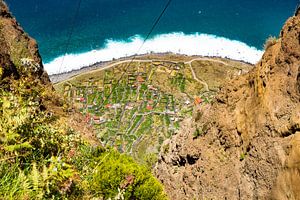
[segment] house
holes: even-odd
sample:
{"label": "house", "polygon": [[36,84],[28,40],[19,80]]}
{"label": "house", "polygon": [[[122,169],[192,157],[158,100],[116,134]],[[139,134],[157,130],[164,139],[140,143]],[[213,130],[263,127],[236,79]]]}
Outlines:
{"label": "house", "polygon": [[135,107],[128,105],[126,105],[125,108],[125,110],[131,110]]}
{"label": "house", "polygon": [[175,115],[175,112],[174,111],[166,110],[166,114],[173,115]]}
{"label": "house", "polygon": [[175,65],[174,69],[178,71],[179,69],[180,71],[180,67],[177,65]]}
{"label": "house", "polygon": [[100,120],[100,117],[98,116],[93,116],[93,120]]}
{"label": "house", "polygon": [[86,99],[84,97],[80,97],[79,100],[79,101],[84,103],[85,101],[86,103]]}
{"label": "house", "polygon": [[94,124],[98,125],[106,122],[107,120],[106,119],[102,117],[94,116],[93,119]]}
{"label": "house", "polygon": [[112,104],[109,104],[105,105],[105,108],[109,109],[112,108]]}
{"label": "house", "polygon": [[200,97],[196,97],[194,100],[194,104],[197,105],[201,104],[202,103],[202,99]]}
{"label": "house", "polygon": [[147,104],[146,109],[151,111],[152,109],[153,111],[153,106],[149,105],[148,106]]}
{"label": "house", "polygon": [[81,97],[76,97],[75,99],[76,101],[80,101],[81,99]]}
{"label": "house", "polygon": [[110,107],[114,109],[121,108],[121,104],[119,103],[115,104],[114,104]]}
{"label": "house", "polygon": [[144,83],[145,81],[143,77],[139,75],[140,76],[137,76],[136,80],[140,83]]}
{"label": "house", "polygon": [[156,91],[159,90],[152,85],[148,85],[148,89],[154,91]]}
{"label": "house", "polygon": [[191,101],[190,103],[190,100],[187,100],[183,103],[186,105],[190,105]]}
{"label": "house", "polygon": [[91,118],[90,114],[87,114],[85,118],[86,123],[89,123],[90,122],[92,118]]}

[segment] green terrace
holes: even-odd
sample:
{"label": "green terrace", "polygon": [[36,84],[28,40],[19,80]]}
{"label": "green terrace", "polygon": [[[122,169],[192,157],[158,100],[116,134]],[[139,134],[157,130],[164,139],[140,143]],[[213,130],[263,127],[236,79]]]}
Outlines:
{"label": "green terrace", "polygon": [[210,77],[214,77],[214,71],[219,75],[226,69],[222,66],[216,70],[207,72],[205,68],[199,71],[199,67],[195,68],[194,63],[198,66],[202,63],[204,67],[210,68],[209,63],[207,60],[182,63],[166,61],[141,62],[137,61],[129,64],[124,63],[110,68],[81,75],[60,84],[58,88],[74,107],[78,108],[85,117],[85,122],[96,130],[97,136],[103,145],[108,145],[113,147],[119,151],[130,154],[138,160],[143,162],[153,155],[157,155],[163,142],[179,131],[181,123],[183,119],[191,116],[195,107],[208,102],[212,99],[214,92],[205,90],[205,77],[200,75],[207,73]]}

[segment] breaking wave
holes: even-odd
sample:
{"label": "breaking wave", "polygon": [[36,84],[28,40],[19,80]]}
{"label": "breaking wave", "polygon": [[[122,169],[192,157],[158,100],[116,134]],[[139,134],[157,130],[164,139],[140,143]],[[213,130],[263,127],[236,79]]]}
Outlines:
{"label": "breaking wave", "polygon": [[138,35],[132,37],[127,40],[118,41],[114,40],[106,40],[104,48],[83,53],[75,54],[68,54],[58,57],[50,62],[44,64],[46,71],[51,75],[70,71],[74,70],[103,61],[109,61],[113,59],[117,59],[123,57],[135,55],[139,50],[138,54],[144,54],[153,52],[156,53],[164,53],[169,52],[189,55],[212,56],[234,59],[235,60],[240,60],[254,64],[259,61],[263,53],[263,51],[250,46],[242,42],[212,35],[196,33],[194,34],[186,34],[179,32],[175,32],[177,33],[162,34],[156,36],[148,40],[147,41],[140,50],[139,49],[142,44],[145,39]]}

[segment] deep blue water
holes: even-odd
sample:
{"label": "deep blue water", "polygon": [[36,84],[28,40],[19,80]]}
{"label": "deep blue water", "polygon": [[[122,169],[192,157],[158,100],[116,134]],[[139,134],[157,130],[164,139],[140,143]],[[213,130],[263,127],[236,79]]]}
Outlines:
{"label": "deep blue water", "polygon": [[[212,34],[244,42],[251,46],[261,49],[266,38],[271,35],[277,36],[282,26],[288,17],[293,15],[298,0],[249,0],[245,1],[241,0],[173,0],[169,8],[154,31],[152,36],[163,33],[178,32],[183,32],[188,34],[196,32]],[[84,52],[103,47],[105,40],[110,38],[117,40],[126,39],[137,34],[144,36],[147,34],[153,23],[168,0],[83,0],[78,17],[75,22],[74,32],[69,49],[68,53],[77,53]],[[38,41],[41,54],[45,62],[48,62],[64,53],[67,39],[69,33],[72,20],[75,14],[76,6],[78,0],[7,0],[10,9],[27,32]]]}

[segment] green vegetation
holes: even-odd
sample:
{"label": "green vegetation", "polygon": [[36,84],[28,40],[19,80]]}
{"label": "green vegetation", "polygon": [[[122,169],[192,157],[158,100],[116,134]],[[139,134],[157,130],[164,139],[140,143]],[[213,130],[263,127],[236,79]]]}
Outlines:
{"label": "green vegetation", "polygon": [[245,158],[246,154],[245,153],[241,153],[240,156],[240,161],[243,161]]}
{"label": "green vegetation", "polygon": [[195,139],[199,137],[203,134],[203,132],[201,128],[199,129],[200,128],[196,128],[195,132],[193,134],[193,139]]}
{"label": "green vegetation", "polygon": [[131,157],[121,154],[113,149],[105,149],[100,146],[91,145],[83,139],[81,135],[68,126],[64,118],[48,110],[51,97],[59,106],[64,105],[63,101],[57,99],[51,90],[47,90],[45,86],[40,84],[39,80],[29,77],[22,77],[16,81],[11,81],[10,87],[5,89],[0,89],[0,194],[1,199],[107,199],[111,198],[118,199],[166,199],[162,186],[152,175],[149,169],[145,166],[139,165],[133,161]]}
{"label": "green vegetation", "polygon": [[[62,93],[76,107],[80,109],[83,114],[87,116],[87,123],[94,126],[97,131],[97,137],[101,140],[103,144],[115,147],[120,151],[132,154],[137,161],[148,165],[149,161],[148,154],[153,156],[158,154],[160,147],[164,140],[171,137],[180,128],[180,123],[185,116],[191,115],[193,108],[193,101],[192,97],[185,95],[184,91],[188,87],[186,83],[186,77],[188,73],[184,71],[184,67],[173,64],[161,62],[158,66],[154,67],[149,63],[133,63],[120,82],[117,79],[124,70],[122,65],[114,68],[105,70],[101,72],[97,72],[97,78],[94,73],[82,75],[62,84],[56,85],[56,89]],[[189,91],[198,89],[193,87],[189,86]],[[138,145],[145,142],[149,145]],[[187,99],[190,103],[184,104]],[[180,112],[185,109],[188,112]],[[113,84],[118,82],[120,84]]]}
{"label": "green vegetation", "polygon": [[277,40],[277,38],[273,36],[269,36],[266,41],[264,45],[264,49],[266,50],[272,46],[276,44]]}
{"label": "green vegetation", "polygon": [[163,192],[161,185],[151,174],[148,168],[139,165],[134,162],[133,159],[125,155],[120,154],[115,151],[108,151],[110,152],[102,153],[98,158],[98,163],[105,162],[105,164],[97,164],[94,168],[93,163],[90,167],[95,169],[95,173],[92,178],[92,183],[90,187],[90,190],[95,193],[99,192],[105,199],[115,197],[120,191],[126,199],[132,199],[136,198],[141,199],[167,199]]}

